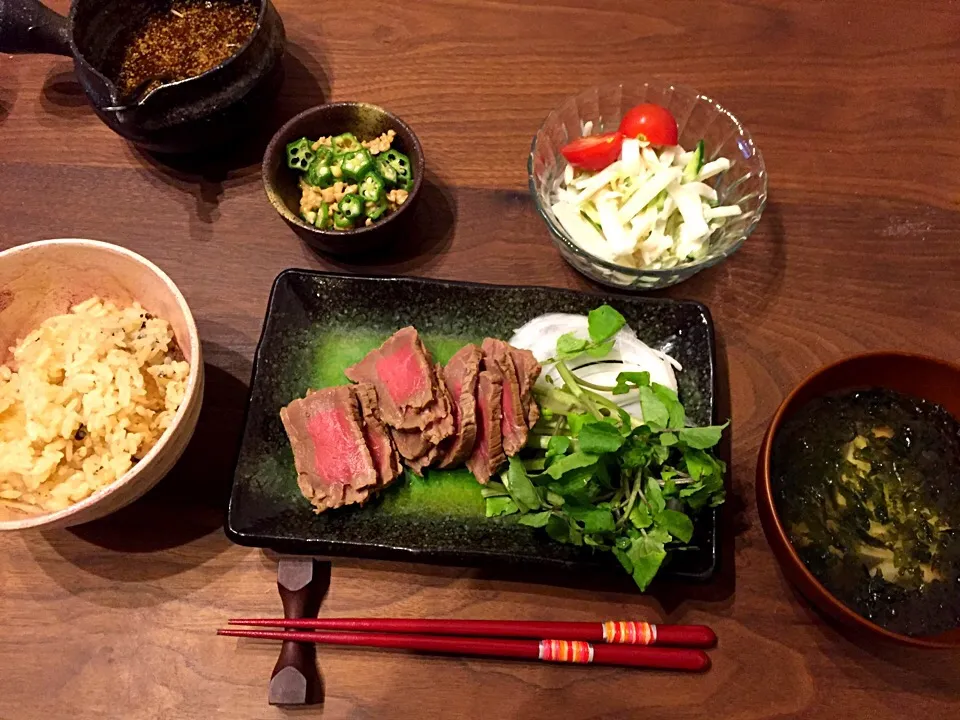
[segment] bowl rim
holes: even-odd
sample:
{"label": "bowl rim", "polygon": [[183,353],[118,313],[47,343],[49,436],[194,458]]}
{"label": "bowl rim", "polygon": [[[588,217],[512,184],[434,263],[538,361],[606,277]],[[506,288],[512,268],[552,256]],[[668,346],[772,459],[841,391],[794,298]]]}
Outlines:
{"label": "bowl rim", "polygon": [[75,238],[61,238],[29,242],[0,252],[0,262],[16,255],[33,251],[39,248],[54,246],[83,247],[124,256],[144,266],[160,279],[175,300],[185,319],[190,351],[190,369],[183,399],[170,424],[144,458],[119,478],[80,501],[60,510],[33,515],[15,520],[0,520],[0,532],[30,529],[56,523],[83,512],[124,487],[133,483],[159,454],[164,451],[175,431],[182,423],[191,404],[190,400],[196,395],[201,373],[201,348],[199,335],[193,315],[182,293],[170,277],[154,263],[143,256],[124,247],[103,241]]}
{"label": "bowl rim", "polygon": [[[905,351],[884,351],[880,350],[854,354],[832,362],[811,373],[793,388],[780,404],[769,423],[761,443],[758,460],[756,493],[761,519],[766,515],[773,528],[762,522],[763,531],[773,550],[774,540],[787,555],[792,569],[799,572],[806,583],[828,600],[830,608],[823,607],[820,602],[803,593],[807,600],[815,606],[841,616],[845,623],[898,643],[918,647],[956,650],[960,644],[936,639],[944,633],[955,631],[948,630],[932,635],[910,636],[892,631],[864,617],[842,602],[816,578],[799,556],[782,523],[773,495],[771,480],[771,462],[775,436],[785,421],[788,409],[800,394],[818,378],[846,364],[890,358],[897,358],[913,362],[936,364],[942,366],[960,377],[960,365],[936,357]],[[774,555],[780,565],[786,564],[775,550]],[[775,533],[775,539],[770,538],[771,531]],[[790,578],[791,584],[800,586]]]}
{"label": "bowl rim", "polygon": [[[565,98],[549,111],[533,136],[527,162],[528,187],[538,212],[546,223],[553,237],[563,243],[564,247],[593,265],[608,270],[638,277],[647,276],[672,276],[679,272],[692,271],[696,272],[713,266],[735,253],[755,230],[765,209],[769,191],[768,177],[762,153],[756,145],[750,132],[734,114],[710,97],[681,84],[665,82],[661,85],[652,80],[639,83],[619,82],[589,87]],[[754,219],[741,233],[737,241],[721,253],[667,268],[636,268],[609,262],[583,249],[572,240],[563,228],[548,215],[540,201],[533,167],[537,143],[548,121],[555,112],[572,100],[578,99],[594,92],[626,87],[624,86],[659,87],[691,97],[696,102],[702,101],[710,104],[733,123],[738,133],[749,145],[760,166],[759,174],[763,187]]]}
{"label": "bowl rim", "polygon": [[[412,205],[412,201],[419,192],[423,183],[425,163],[422,145],[417,135],[407,123],[390,111],[378,105],[361,101],[339,101],[309,107],[291,118],[281,126],[271,138],[265,150],[261,165],[261,178],[269,203],[287,222],[325,238],[349,238],[381,229],[394,220],[403,216]],[[416,177],[407,199],[397,210],[386,218],[371,225],[359,227],[348,230],[333,230],[321,229],[307,223],[289,209],[277,192],[273,179],[270,175],[268,159],[279,152],[280,138],[294,126],[318,112],[338,108],[354,107],[366,108],[382,114],[409,134],[412,144],[417,149]],[[282,171],[286,166],[281,164],[277,168]]]}

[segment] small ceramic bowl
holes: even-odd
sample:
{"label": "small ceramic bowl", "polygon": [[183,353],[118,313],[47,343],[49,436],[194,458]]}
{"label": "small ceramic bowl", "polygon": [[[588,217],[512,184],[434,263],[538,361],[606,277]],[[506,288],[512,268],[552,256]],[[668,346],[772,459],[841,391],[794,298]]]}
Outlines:
{"label": "small ceramic bowl", "polygon": [[178,343],[190,367],[185,395],[171,425],[152,449],[129,471],[113,483],[65,509],[29,516],[0,506],[0,531],[72,526],[98,519],[130,503],[148,491],[168,473],[183,452],[195,429],[203,396],[204,372],[198,332],[186,301],[172,280],[152,262],[122,247],[96,241],[77,239],[58,239],[25,244],[0,253],[0,364],[7,361],[10,348],[47,318],[67,312],[72,305],[94,296],[125,305],[137,301],[151,313],[170,322]]}
{"label": "small ceramic bowl", "polygon": [[[424,169],[423,153],[419,140],[410,127],[396,116],[380,107],[360,102],[340,102],[310,108],[291,119],[272,138],[265,152],[262,168],[262,180],[270,203],[301,238],[319,252],[334,255],[358,255],[372,252],[394,241],[402,241],[404,226],[412,217],[423,181]],[[344,231],[319,229],[302,219],[299,212],[301,193],[299,185],[300,173],[287,166],[286,145],[302,137],[315,138],[351,132],[363,141],[375,138],[391,129],[397,134],[392,146],[410,158],[414,173],[414,184],[407,199],[397,210],[371,225]]]}
{"label": "small ceramic bowl", "polygon": [[789,417],[815,398],[840,391],[871,388],[888,389],[938,404],[956,417],[960,417],[960,367],[937,359],[906,353],[881,352],[854,356],[825,367],[802,382],[782,403],[773,418],[761,444],[756,474],[756,491],[759,514],[766,537],[785,575],[807,599],[829,616],[854,629],[860,634],[893,641],[912,646],[932,648],[960,647],[960,627],[932,636],[907,636],[890,631],[857,614],[828,591],[807,568],[795,550],[779,517],[772,488],[771,467],[773,442],[778,432]]}
{"label": "small ceramic bowl", "polygon": [[[595,281],[618,289],[640,291],[667,287],[688,279],[697,273],[723,261],[739,249],[758,224],[767,199],[767,175],[762,155],[747,130],[734,115],[710,98],[687,88],[650,81],[618,84],[592,88],[565,100],[547,116],[533,140],[528,161],[528,177],[531,194],[563,258],[578,271]],[[584,123],[591,122],[593,135],[616,130],[627,110],[643,103],[654,103],[667,108],[678,122],[679,143],[688,150],[693,149],[701,139],[705,141],[707,161],[724,156],[731,161],[731,168],[710,182],[716,189],[721,204],[739,204],[743,214],[730,220],[710,237],[705,255],[699,259],[660,269],[636,268],[605,260],[583,249],[570,236],[552,211],[557,187],[567,164],[560,153],[562,147],[583,134]]]}

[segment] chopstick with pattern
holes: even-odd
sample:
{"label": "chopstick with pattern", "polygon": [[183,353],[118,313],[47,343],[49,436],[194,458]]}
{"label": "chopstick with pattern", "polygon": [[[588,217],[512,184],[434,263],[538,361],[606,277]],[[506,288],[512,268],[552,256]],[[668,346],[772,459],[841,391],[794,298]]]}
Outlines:
{"label": "chopstick with pattern", "polygon": [[218,630],[218,635],[259,639],[282,640],[331,645],[387,648],[462,656],[491,657],[585,664],[612,665],[692,672],[705,672],[710,666],[710,659],[703,650],[690,648],[650,647],[620,644],[592,644],[584,641],[555,639],[546,640],[487,638],[397,633],[251,630],[230,628]]}
{"label": "chopstick with pattern", "polygon": [[229,619],[229,625],[240,625],[297,629],[400,633],[515,638],[553,638],[559,640],[650,646],[665,646],[695,648],[709,648],[716,645],[717,637],[711,628],[703,625],[689,625],[653,624],[641,621],[577,622],[508,621],[488,620],[370,618],[269,619]]}

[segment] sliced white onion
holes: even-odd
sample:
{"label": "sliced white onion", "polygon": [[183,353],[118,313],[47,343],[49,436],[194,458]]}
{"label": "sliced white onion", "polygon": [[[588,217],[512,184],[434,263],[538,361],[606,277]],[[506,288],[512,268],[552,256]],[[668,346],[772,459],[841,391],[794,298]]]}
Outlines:
{"label": "sliced white onion", "polygon": [[[569,368],[583,379],[598,385],[614,386],[619,372],[649,372],[652,381],[666,386],[676,391],[677,385],[674,369],[681,370],[681,366],[670,356],[643,343],[629,326],[625,326],[615,337],[613,350],[602,358],[592,358],[586,355],[567,362]],[[589,339],[588,318],[583,315],[554,313],[542,315],[533,319],[515,331],[509,342],[513,347],[529,349],[540,362],[555,356],[557,339],[567,333],[585,339]],[[601,391],[600,394],[608,398],[639,418],[641,414],[636,394],[616,395]],[[547,367],[536,384],[543,388],[550,387],[549,377],[555,387],[563,383],[554,367]]]}
{"label": "sliced white onion", "polygon": [[[681,233],[680,242],[681,246],[685,238],[689,242],[693,242],[709,234],[709,229],[703,215],[703,208],[698,191],[689,184],[672,184],[668,189],[669,197],[675,201],[683,219],[683,227]],[[685,257],[678,249],[678,257]]]}
{"label": "sliced white onion", "polygon": [[623,141],[621,152],[621,158],[624,174],[628,176],[638,176],[643,168],[643,164],[641,158],[641,147],[638,139],[628,138]]}
{"label": "sliced white onion", "polygon": [[616,178],[620,172],[621,166],[620,160],[614,162],[606,168],[590,178],[581,189],[577,201],[578,204],[586,201]]}
{"label": "sliced white onion", "polygon": [[687,183],[683,186],[694,190],[701,197],[706,199],[712,202],[716,202],[718,198],[716,190],[707,184],[700,182],[694,182],[690,183]]}
{"label": "sliced white onion", "polygon": [[703,214],[706,219],[712,219],[734,217],[741,215],[742,211],[738,205],[729,205],[727,206],[721,206],[710,208],[705,208]]}
{"label": "sliced white onion", "polygon": [[598,196],[595,202],[600,219],[600,223],[603,234],[615,255],[630,254],[636,246],[636,241],[620,221],[618,215],[618,206],[615,198]]}
{"label": "sliced white onion", "polygon": [[578,246],[604,260],[611,261],[615,258],[609,245],[600,232],[581,215],[581,211],[577,205],[559,201],[554,204],[551,209],[560,223]]}
{"label": "sliced white onion", "polygon": [[655,226],[643,243],[641,243],[640,248],[644,265],[649,266],[660,258],[673,244],[673,240],[663,232],[663,228]]}
{"label": "sliced white onion", "polygon": [[662,150],[659,156],[660,165],[667,166],[673,165],[676,158],[682,152],[682,148],[680,148],[679,153],[676,146],[670,146],[672,147],[667,147]]}
{"label": "sliced white onion", "polygon": [[711,162],[704,164],[697,176],[696,180],[701,182],[729,169],[731,164],[729,159],[721,157]]}
{"label": "sliced white onion", "polygon": [[650,171],[655,171],[661,167],[660,159],[654,149],[648,146],[642,146],[641,154],[645,164]]}
{"label": "sliced white onion", "polygon": [[671,168],[662,168],[640,186],[623,206],[619,213],[621,221],[625,223],[630,221],[637,215],[663,190],[669,185],[680,178],[682,173],[681,168]]}

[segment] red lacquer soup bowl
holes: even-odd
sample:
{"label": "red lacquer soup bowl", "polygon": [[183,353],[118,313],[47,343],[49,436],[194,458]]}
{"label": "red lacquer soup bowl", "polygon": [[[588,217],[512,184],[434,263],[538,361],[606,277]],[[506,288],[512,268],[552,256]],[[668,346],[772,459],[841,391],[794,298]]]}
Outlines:
{"label": "red lacquer soup bowl", "polygon": [[759,514],[766,537],[785,575],[809,601],[830,617],[851,628],[862,637],[881,638],[912,646],[932,648],[960,648],[960,628],[928,636],[907,636],[888,630],[856,613],[827,590],[806,567],[793,546],[778,513],[772,489],[771,462],[774,439],[786,420],[812,400],[823,395],[850,390],[873,388],[887,389],[936,403],[960,419],[960,367],[937,359],[899,352],[879,352],[850,357],[817,371],[794,389],[779,407],[766,432],[760,448],[757,470],[756,491]]}

